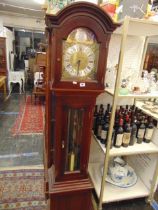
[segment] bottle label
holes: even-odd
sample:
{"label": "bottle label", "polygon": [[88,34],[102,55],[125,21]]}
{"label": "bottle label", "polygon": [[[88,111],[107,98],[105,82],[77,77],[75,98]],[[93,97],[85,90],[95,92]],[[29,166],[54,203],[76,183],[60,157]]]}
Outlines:
{"label": "bottle label", "polygon": [[125,144],[129,144],[130,140],[131,133],[124,133],[123,136],[123,143]]}
{"label": "bottle label", "polygon": [[134,133],[132,133],[130,139],[131,137],[131,142],[135,143],[137,140],[136,136],[136,132]]}
{"label": "bottle label", "polygon": [[123,134],[117,134],[116,141],[115,145],[117,146],[121,146],[122,144],[123,138]]}
{"label": "bottle label", "polygon": [[145,131],[145,129],[139,129],[138,133],[137,137],[138,135],[138,138],[143,139]]}
{"label": "bottle label", "polygon": [[101,132],[101,139],[106,139],[107,137],[107,131],[103,130]]}
{"label": "bottle label", "polygon": [[147,128],[145,134],[145,139],[150,140],[151,140],[153,133],[154,129]]}
{"label": "bottle label", "polygon": [[98,127],[98,131],[97,135],[100,136],[101,136],[102,126],[100,124]]}

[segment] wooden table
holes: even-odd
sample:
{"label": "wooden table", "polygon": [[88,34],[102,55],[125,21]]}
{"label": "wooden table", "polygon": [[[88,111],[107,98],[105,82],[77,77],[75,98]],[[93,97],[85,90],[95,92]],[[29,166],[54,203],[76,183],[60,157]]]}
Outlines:
{"label": "wooden table", "polygon": [[7,96],[6,87],[6,76],[0,76],[0,88],[3,87],[4,96],[4,100]]}

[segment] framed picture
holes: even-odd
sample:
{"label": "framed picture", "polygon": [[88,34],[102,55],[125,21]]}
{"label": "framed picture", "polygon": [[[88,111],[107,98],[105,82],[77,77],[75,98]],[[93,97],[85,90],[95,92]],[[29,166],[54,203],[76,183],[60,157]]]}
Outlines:
{"label": "framed picture", "polygon": [[146,14],[148,2],[150,1],[146,0],[121,0],[119,6],[122,7],[122,8],[118,16],[118,19],[121,20],[126,16],[128,16],[138,18],[144,18],[142,17]]}

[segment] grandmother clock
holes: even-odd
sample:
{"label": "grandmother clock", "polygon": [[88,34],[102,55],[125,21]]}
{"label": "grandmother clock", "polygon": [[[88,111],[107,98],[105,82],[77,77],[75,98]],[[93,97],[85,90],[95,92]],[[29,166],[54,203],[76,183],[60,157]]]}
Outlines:
{"label": "grandmother clock", "polygon": [[47,85],[46,108],[46,136],[45,145],[46,163],[48,170],[48,187],[47,191],[49,196],[51,210],[88,210],[92,209],[91,202],[91,195],[92,185],[87,171],[89,156],[93,110],[97,96],[104,91],[104,82],[107,56],[108,52],[108,47],[111,34],[118,25],[113,23],[110,17],[104,11],[94,4],[86,3],[74,3],[62,10],[56,15],[46,15],[46,21],[48,37],[48,72]]}

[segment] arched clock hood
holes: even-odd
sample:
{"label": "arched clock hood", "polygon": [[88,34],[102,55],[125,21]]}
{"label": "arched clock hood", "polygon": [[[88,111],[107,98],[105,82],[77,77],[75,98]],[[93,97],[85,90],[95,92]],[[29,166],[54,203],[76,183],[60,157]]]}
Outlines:
{"label": "arched clock hood", "polygon": [[73,3],[69,5],[60,11],[55,15],[46,15],[46,25],[50,28],[52,28],[63,24],[68,19],[73,18],[76,16],[84,16],[89,17],[94,19],[99,23],[97,24],[101,24],[106,34],[108,32],[112,32],[121,24],[115,23],[114,23],[112,19],[102,8],[97,5],[96,5],[92,3],[82,2],[80,3]]}

